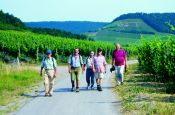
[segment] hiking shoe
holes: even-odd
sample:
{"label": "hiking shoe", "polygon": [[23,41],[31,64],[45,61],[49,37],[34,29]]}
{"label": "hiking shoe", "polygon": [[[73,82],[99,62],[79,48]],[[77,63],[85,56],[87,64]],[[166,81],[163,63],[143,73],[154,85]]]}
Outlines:
{"label": "hiking shoe", "polygon": [[103,91],[101,86],[100,85],[98,91]]}
{"label": "hiking shoe", "polygon": [[91,90],[94,90],[94,86],[91,86]]}
{"label": "hiking shoe", "polygon": [[46,97],[49,96],[48,92],[47,94],[46,92],[44,96]]}
{"label": "hiking shoe", "polygon": [[76,90],[76,92],[79,92],[80,91],[78,87]]}
{"label": "hiking shoe", "polygon": [[75,91],[75,90],[74,86],[72,89],[71,87],[71,92]]}
{"label": "hiking shoe", "polygon": [[86,90],[87,88],[87,90],[90,89],[90,86],[87,86]]}
{"label": "hiking shoe", "polygon": [[124,82],[121,82],[121,85],[124,85]]}
{"label": "hiking shoe", "polygon": [[49,94],[49,97],[52,97],[52,94]]}
{"label": "hiking shoe", "polygon": [[99,92],[99,89],[100,85],[97,85],[97,89]]}

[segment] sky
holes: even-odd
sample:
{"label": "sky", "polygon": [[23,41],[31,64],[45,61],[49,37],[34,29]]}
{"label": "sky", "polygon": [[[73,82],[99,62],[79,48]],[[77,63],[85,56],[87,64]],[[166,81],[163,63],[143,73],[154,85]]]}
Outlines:
{"label": "sky", "polygon": [[21,19],[24,22],[48,21],[86,21],[105,22],[110,22],[116,18],[117,17],[123,14],[139,12],[152,13],[154,13],[175,12],[175,0],[0,0],[0,10],[4,11],[6,13],[12,14],[17,17]]}

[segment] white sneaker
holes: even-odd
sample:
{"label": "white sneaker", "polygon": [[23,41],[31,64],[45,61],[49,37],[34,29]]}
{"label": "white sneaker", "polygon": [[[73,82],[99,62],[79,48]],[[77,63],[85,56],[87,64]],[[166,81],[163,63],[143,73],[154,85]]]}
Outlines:
{"label": "white sneaker", "polygon": [[90,86],[87,86],[86,90],[87,88],[87,90],[90,89]]}

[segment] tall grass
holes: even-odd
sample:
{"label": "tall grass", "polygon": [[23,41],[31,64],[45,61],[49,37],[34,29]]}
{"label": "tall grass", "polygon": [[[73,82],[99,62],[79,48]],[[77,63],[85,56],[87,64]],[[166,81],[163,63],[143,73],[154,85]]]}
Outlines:
{"label": "tall grass", "polygon": [[20,96],[23,92],[27,90],[30,86],[35,84],[39,82],[41,78],[39,76],[37,71],[35,70],[30,69],[27,67],[21,68],[23,67],[11,66],[7,65],[1,62],[0,63],[0,101],[1,99],[0,104],[2,106],[8,105],[9,103],[13,103],[16,97]]}
{"label": "tall grass", "polygon": [[121,86],[116,86],[114,89],[114,90],[119,97],[120,97],[123,111],[123,114],[130,115],[174,115],[175,111],[175,94],[168,94],[166,90],[166,84],[158,82],[155,80],[153,75],[146,73],[140,69],[138,65],[130,65],[129,71],[125,76],[125,81],[124,79],[125,84]]}

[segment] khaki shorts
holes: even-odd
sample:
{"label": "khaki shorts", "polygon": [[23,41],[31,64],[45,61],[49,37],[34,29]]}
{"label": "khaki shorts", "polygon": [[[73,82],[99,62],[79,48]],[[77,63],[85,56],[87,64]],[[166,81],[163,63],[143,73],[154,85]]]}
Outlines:
{"label": "khaki shorts", "polygon": [[94,79],[99,79],[102,78],[100,79],[104,78],[104,73],[100,72],[96,72],[94,77],[96,78]]}

